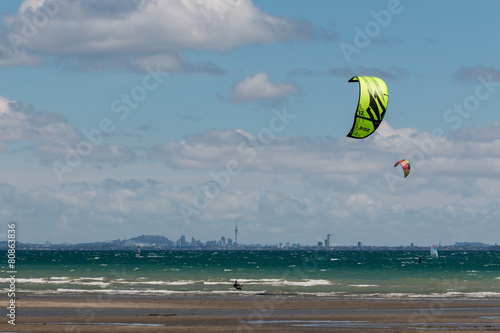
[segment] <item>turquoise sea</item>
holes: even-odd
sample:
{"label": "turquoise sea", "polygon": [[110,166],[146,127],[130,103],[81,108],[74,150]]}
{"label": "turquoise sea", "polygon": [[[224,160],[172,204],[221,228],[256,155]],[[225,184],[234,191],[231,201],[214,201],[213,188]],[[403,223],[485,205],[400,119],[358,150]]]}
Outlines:
{"label": "turquoise sea", "polygon": [[[500,251],[441,251],[438,259],[432,259],[427,251],[306,251],[224,250],[220,251],[186,250],[143,251],[143,257],[137,257],[136,251],[18,251],[16,261],[17,278],[16,287],[18,291],[39,294],[102,293],[133,295],[150,294],[163,295],[176,294],[211,295],[216,294],[225,295],[236,294],[309,295],[343,297],[462,297],[467,298],[500,297]],[[3,263],[0,280],[4,286],[8,285],[7,263]],[[235,279],[243,285],[243,290],[236,290],[232,286]]]}

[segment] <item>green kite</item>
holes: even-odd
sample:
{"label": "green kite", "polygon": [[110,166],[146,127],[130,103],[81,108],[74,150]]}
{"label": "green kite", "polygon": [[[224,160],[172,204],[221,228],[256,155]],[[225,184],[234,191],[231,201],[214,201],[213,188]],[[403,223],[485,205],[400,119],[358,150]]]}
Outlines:
{"label": "green kite", "polygon": [[383,120],[388,102],[388,90],[384,81],[379,78],[371,76],[355,76],[347,82],[359,82],[359,97],[358,106],[355,115],[353,126],[347,137],[350,137],[360,139],[365,138],[373,133],[378,127]]}

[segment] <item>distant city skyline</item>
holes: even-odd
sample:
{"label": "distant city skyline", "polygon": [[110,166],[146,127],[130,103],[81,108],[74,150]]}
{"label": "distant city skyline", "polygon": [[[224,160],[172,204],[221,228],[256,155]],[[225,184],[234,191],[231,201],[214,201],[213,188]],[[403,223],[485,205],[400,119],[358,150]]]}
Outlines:
{"label": "distant city skyline", "polygon": [[[23,244],[26,246],[32,246],[33,249],[53,246],[59,247],[64,246],[76,247],[80,246],[94,248],[135,248],[135,247],[172,248],[184,249],[191,248],[209,249],[213,248],[228,249],[239,249],[264,248],[266,247],[279,249],[296,248],[334,249],[351,248],[361,249],[406,248],[410,250],[415,249],[426,249],[436,244],[416,244],[412,241],[410,244],[384,245],[383,246],[370,244],[364,245],[361,241],[354,244],[339,245],[333,243],[333,235],[327,232],[325,242],[320,241],[315,244],[306,244],[298,242],[294,243],[286,241],[277,241],[273,243],[266,243],[252,242],[245,244],[237,244],[230,238],[226,238],[223,234],[218,241],[217,237],[204,240],[198,239],[191,237],[191,241],[187,241],[186,235],[181,235],[176,241],[165,236],[161,235],[141,235],[129,239],[99,240],[93,242],[72,244],[67,242],[56,244],[47,241],[42,243]],[[493,244],[488,244],[470,241],[472,242],[457,242],[443,246],[440,241],[436,246],[439,248],[459,248],[463,247],[500,249],[497,243]],[[0,247],[5,243],[5,242],[0,242]],[[235,223],[235,230],[237,228]]]}
{"label": "distant city skyline", "polygon": [[[248,244],[234,244],[230,238],[227,243],[223,242],[224,235],[219,241],[215,240],[208,240],[204,241],[196,239],[192,237],[190,242],[186,241],[186,236],[182,235],[177,241],[172,240],[160,235],[142,235],[127,239],[121,239],[72,244],[67,242],[56,244],[50,242],[38,243],[17,243],[17,249],[24,249],[38,250],[51,249],[114,250],[125,249],[142,252],[141,250],[181,249],[190,249],[211,250],[215,249],[226,250],[266,249],[285,250],[289,249],[324,250],[407,250],[428,251],[431,246],[427,245],[403,244],[391,246],[364,245],[360,242],[355,245],[338,245],[328,246],[322,242],[315,245],[286,242],[282,242],[271,244],[250,243]],[[444,245],[439,244],[438,249],[442,250],[473,249],[483,249],[500,250],[500,246],[497,243],[493,244],[488,244],[477,242],[455,242],[454,244]],[[7,241],[0,241],[0,248],[7,248]]]}

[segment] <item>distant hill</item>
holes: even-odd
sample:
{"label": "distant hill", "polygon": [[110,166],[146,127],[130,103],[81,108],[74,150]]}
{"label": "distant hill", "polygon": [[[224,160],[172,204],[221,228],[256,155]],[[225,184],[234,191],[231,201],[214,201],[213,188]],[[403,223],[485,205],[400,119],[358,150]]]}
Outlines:
{"label": "distant hill", "polygon": [[132,238],[128,240],[137,243],[151,244],[162,245],[170,245],[170,246],[174,244],[174,242],[163,236],[159,235],[143,235]]}
{"label": "distant hill", "polygon": [[488,247],[492,245],[485,244],[480,242],[457,242],[453,245],[456,247]]}

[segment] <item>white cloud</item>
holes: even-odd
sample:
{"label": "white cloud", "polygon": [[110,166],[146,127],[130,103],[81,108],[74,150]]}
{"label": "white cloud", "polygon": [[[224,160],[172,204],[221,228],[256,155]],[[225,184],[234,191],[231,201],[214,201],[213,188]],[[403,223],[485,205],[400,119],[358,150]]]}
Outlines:
{"label": "white cloud", "polygon": [[[302,193],[300,186],[346,194],[352,194],[353,190],[360,193],[367,193],[370,197],[391,198],[399,192],[404,191],[405,195],[399,198],[400,203],[415,209],[429,205],[434,205],[436,201],[450,203],[462,196],[477,198],[478,202],[488,202],[493,199],[485,193],[491,193],[492,187],[484,188],[487,179],[496,184],[500,170],[500,155],[490,153],[497,150],[495,141],[485,142],[475,141],[471,135],[467,144],[450,138],[434,137],[428,132],[421,133],[413,129],[393,129],[387,124],[378,129],[382,131],[362,141],[341,139],[276,137],[270,142],[263,143],[251,135],[240,131],[209,132],[199,136],[194,135],[181,142],[171,141],[153,148],[150,155],[151,160],[164,160],[169,167],[205,171],[209,180],[208,172],[223,170],[229,161],[236,161],[244,174],[255,173],[266,179],[273,177],[286,180],[275,184],[285,187],[292,184],[290,180],[281,177],[290,176],[302,180],[290,187],[296,190],[295,194]],[[412,170],[409,178],[403,178],[401,170],[394,168],[394,163],[403,158],[410,160]],[[478,132],[496,132],[496,127],[477,128]],[[240,185],[245,177],[235,177]],[[245,186],[251,187],[252,179]]]}
{"label": "white cloud", "polygon": [[25,149],[33,152],[45,165],[57,160],[65,161],[70,153],[79,150],[86,150],[79,155],[88,162],[101,163],[124,163],[135,158],[135,154],[130,147],[120,144],[111,144],[101,143],[97,145],[92,143],[63,117],[54,113],[43,111],[37,111],[21,103],[9,100],[0,96],[0,152],[7,152],[7,146],[22,143],[29,145]]}
{"label": "white cloud", "polygon": [[[477,128],[466,128],[447,138],[434,136],[428,132],[420,132],[411,128],[393,129],[388,123],[383,123],[375,134],[364,140],[321,138],[309,138],[275,137],[270,141],[265,142],[250,134],[240,130],[212,131],[197,135],[191,135],[181,142],[171,141],[153,147],[149,156],[153,160],[165,161],[172,168],[211,169],[223,169],[228,161],[234,160],[247,170],[272,174],[287,173],[303,174],[308,180],[316,184],[322,181],[326,184],[362,184],[366,177],[377,177],[385,182],[384,173],[389,172],[399,175],[393,166],[399,159],[410,159],[412,171],[408,179],[414,178],[429,181],[435,177],[451,177],[460,181],[465,177],[474,177],[480,179],[497,177],[500,173],[500,158],[498,153],[498,140],[483,140],[494,136],[498,131],[498,124]],[[418,172],[418,177],[411,177]],[[470,132],[481,134],[476,136]]]}
{"label": "white cloud", "polygon": [[159,59],[165,71],[198,70],[199,65],[193,65],[179,57],[179,51],[194,50],[224,51],[251,44],[286,42],[291,40],[309,38],[313,32],[311,24],[273,16],[262,11],[249,0],[202,0],[194,1],[172,0],[156,1],[148,0],[94,1],[26,0],[21,5],[17,14],[3,17],[5,28],[2,38],[2,49],[10,49],[16,52],[4,52],[0,59],[0,64],[10,65],[18,55],[25,51],[25,65],[32,65],[42,56],[54,56],[76,64],[77,68],[99,70],[103,67],[114,69],[119,66],[135,69],[158,65]]}
{"label": "white cloud", "polygon": [[9,100],[0,96],[0,142],[6,144],[10,142],[51,142],[61,144],[65,142],[74,140],[79,137],[78,133],[73,127],[68,124],[64,118],[56,114],[42,111],[38,112],[34,111],[20,103]]}
{"label": "white cloud", "polygon": [[[330,191],[291,194],[279,186],[272,191],[253,189],[247,190],[228,188],[207,202],[203,208],[195,208],[193,202],[196,191],[202,189],[201,185],[181,187],[170,186],[167,182],[140,180],[119,181],[107,179],[97,183],[66,183],[57,188],[43,187],[24,193],[16,193],[12,186],[0,183],[0,193],[6,193],[3,200],[8,207],[7,218],[14,217],[23,228],[31,230],[30,234],[24,233],[20,241],[40,242],[47,239],[60,242],[67,241],[73,242],[99,240],[113,238],[126,238],[146,233],[163,234],[171,239],[177,239],[180,235],[193,236],[205,240],[222,235],[231,236],[234,219],[238,218],[241,238],[271,244],[286,241],[314,244],[318,236],[322,237],[329,232],[333,233],[335,242],[344,245],[354,245],[358,240],[367,245],[399,245],[414,242],[418,245],[426,245],[430,242],[453,243],[467,234],[467,239],[493,243],[498,239],[498,229],[496,225],[500,204],[495,200],[476,203],[469,200],[458,200],[448,203],[434,203],[418,209],[408,207],[397,199],[401,192],[392,198],[376,196],[376,191],[360,191],[354,188],[347,195]],[[186,223],[179,210],[180,203],[191,206],[198,212],[190,216],[190,224]]]}
{"label": "white cloud", "polygon": [[0,44],[0,67],[6,67],[29,66],[37,66],[43,63],[43,58],[37,55],[29,54],[24,50],[19,50],[15,51],[6,43],[2,44],[4,45]]}
{"label": "white cloud", "polygon": [[232,101],[239,103],[244,103],[258,100],[275,99],[280,99],[290,95],[298,95],[301,91],[300,87],[292,83],[276,83],[270,82],[268,73],[263,72],[255,75],[247,77],[236,85],[230,93]]}

